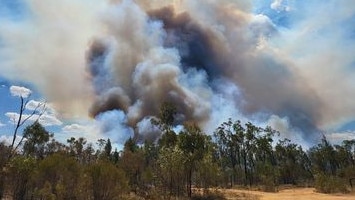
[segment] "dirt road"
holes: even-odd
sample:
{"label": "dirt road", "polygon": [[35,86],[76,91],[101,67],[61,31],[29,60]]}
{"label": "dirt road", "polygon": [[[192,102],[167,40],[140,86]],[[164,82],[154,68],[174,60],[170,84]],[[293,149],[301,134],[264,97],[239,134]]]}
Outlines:
{"label": "dirt road", "polygon": [[223,192],[229,200],[309,200],[355,200],[355,193],[349,194],[326,194],[316,193],[313,188],[296,188],[294,189],[288,189],[280,191],[277,193],[269,193],[257,191],[240,190],[236,189],[230,189],[223,191]]}

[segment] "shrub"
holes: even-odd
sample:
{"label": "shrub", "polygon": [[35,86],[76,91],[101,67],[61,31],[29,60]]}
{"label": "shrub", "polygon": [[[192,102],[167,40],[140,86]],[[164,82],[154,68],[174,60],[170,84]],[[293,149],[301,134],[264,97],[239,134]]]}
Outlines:
{"label": "shrub", "polygon": [[349,192],[346,185],[346,181],[341,178],[334,176],[323,174],[317,174],[315,177],[315,187],[317,191],[317,192],[326,193],[345,193]]}
{"label": "shrub", "polygon": [[194,200],[224,200],[226,199],[222,193],[217,191],[205,190],[206,191],[202,194],[203,193],[194,194],[191,199]]}

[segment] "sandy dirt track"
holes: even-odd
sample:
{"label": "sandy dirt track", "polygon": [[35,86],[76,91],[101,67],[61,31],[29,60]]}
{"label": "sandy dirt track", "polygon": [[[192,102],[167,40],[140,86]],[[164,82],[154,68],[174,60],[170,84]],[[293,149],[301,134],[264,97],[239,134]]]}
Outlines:
{"label": "sandy dirt track", "polygon": [[236,189],[230,189],[223,191],[223,192],[229,200],[309,200],[355,200],[355,193],[347,194],[323,194],[315,192],[314,188],[296,188],[294,189],[288,189],[280,191],[277,193],[269,193],[257,191],[240,190]]}

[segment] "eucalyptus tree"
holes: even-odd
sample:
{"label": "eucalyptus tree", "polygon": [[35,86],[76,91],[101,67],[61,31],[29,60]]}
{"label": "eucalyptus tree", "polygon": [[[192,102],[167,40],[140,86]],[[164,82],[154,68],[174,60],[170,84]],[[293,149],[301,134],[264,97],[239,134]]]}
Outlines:
{"label": "eucalyptus tree", "polygon": [[142,185],[141,182],[142,174],[144,167],[144,153],[142,149],[138,146],[133,138],[130,138],[125,142],[123,150],[120,157],[120,161],[118,164],[124,171],[125,172],[127,177],[128,177],[130,187],[134,190],[135,193],[137,193]]}
{"label": "eucalyptus tree", "polygon": [[37,120],[33,124],[25,128],[23,135],[23,137],[27,139],[26,140],[23,147],[24,154],[30,156],[34,156],[37,158],[43,159],[45,154],[46,145],[49,140],[49,139],[53,137],[53,135],[48,132]]}
{"label": "eucalyptus tree", "polygon": [[197,170],[198,164],[204,158],[207,148],[207,141],[206,136],[196,124],[185,124],[184,129],[180,133],[178,137],[178,146],[182,151],[186,159],[184,163],[186,182],[187,193],[190,198],[192,194],[192,183],[193,173]]}
{"label": "eucalyptus tree", "polygon": [[214,133],[214,137],[217,145],[218,153],[217,153],[219,160],[221,169],[225,172],[231,172],[227,174],[230,176],[230,185],[233,186],[236,181],[237,175],[241,175],[242,168],[242,156],[243,152],[245,153],[244,139],[245,137],[245,130],[240,121],[233,122],[230,118],[228,121],[221,124]]}
{"label": "eucalyptus tree", "polygon": [[336,156],[336,151],[334,148],[326,138],[325,136],[321,139],[321,143],[313,147],[309,150],[309,155],[312,161],[313,165],[313,169],[315,173],[322,173],[330,175],[336,175],[339,164],[337,161]]}
{"label": "eucalyptus tree", "polygon": [[83,154],[85,154],[87,153],[85,150],[85,146],[87,142],[86,138],[80,137],[77,139],[73,137],[69,138],[71,139],[67,139],[67,143],[69,144],[69,154],[74,157],[80,162],[84,162],[87,156]]}

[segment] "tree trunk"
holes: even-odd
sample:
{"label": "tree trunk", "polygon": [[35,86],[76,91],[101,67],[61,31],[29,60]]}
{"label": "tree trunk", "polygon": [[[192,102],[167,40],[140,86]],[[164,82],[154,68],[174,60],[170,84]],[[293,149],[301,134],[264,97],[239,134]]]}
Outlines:
{"label": "tree trunk", "polygon": [[192,170],[190,167],[188,174],[188,197],[191,198],[192,194]]}

